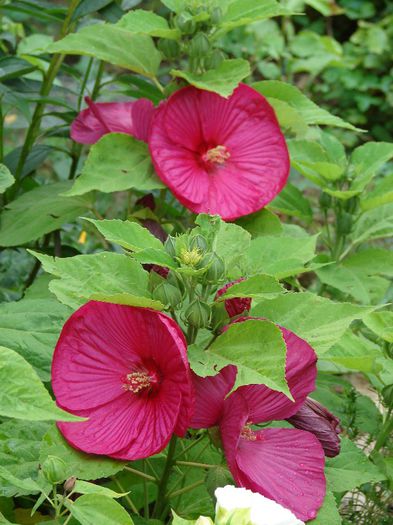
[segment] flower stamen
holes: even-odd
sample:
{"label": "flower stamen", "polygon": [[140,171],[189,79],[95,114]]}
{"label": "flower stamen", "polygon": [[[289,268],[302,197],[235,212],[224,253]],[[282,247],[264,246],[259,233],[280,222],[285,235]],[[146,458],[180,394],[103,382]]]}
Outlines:
{"label": "flower stamen", "polygon": [[226,161],[231,157],[230,153],[225,146],[221,145],[217,145],[216,147],[208,149],[202,156],[202,161],[209,163],[221,165],[224,165]]}
{"label": "flower stamen", "polygon": [[126,375],[126,383],[123,384],[123,388],[136,394],[143,390],[152,387],[152,381],[150,375],[146,372],[134,372]]}
{"label": "flower stamen", "polygon": [[241,437],[249,441],[256,441],[257,437],[255,432],[251,429],[250,424],[246,424],[243,428],[241,432]]}

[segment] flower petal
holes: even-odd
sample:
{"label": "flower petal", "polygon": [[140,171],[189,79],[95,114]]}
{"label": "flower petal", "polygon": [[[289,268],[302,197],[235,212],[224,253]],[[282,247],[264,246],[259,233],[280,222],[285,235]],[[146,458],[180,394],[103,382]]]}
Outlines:
{"label": "flower petal", "polygon": [[237,368],[232,365],[228,365],[221,370],[216,376],[201,377],[192,372],[193,383],[195,390],[195,408],[193,417],[190,424],[191,428],[208,428],[217,424],[222,414],[224,399],[231,390],[235,382],[237,372]]}
{"label": "flower petal", "polygon": [[87,98],[88,108],[82,111],[73,122],[71,126],[71,138],[75,141],[84,144],[93,144],[99,140],[105,134],[114,132],[121,133],[125,133],[133,136],[139,140],[147,141],[149,131],[154,109],[152,102],[147,99],[140,99],[136,101],[130,102],[96,103]]}
{"label": "flower petal", "polygon": [[255,433],[256,439],[252,441],[241,438],[239,444],[236,457],[237,469],[233,473],[236,481],[239,485],[250,489],[276,501],[293,512],[297,517],[304,521],[314,519],[323,502],[326,491],[326,483],[324,473],[324,453],[319,441],[310,433],[293,429],[265,429]]}

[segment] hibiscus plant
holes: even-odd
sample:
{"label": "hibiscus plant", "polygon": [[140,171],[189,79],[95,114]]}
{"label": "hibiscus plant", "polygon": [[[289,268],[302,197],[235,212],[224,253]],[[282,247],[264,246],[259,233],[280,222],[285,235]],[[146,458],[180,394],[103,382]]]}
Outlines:
{"label": "hibiscus plant", "polygon": [[[1,90],[6,122],[19,111],[30,122],[20,147],[1,157],[0,186],[4,208],[0,216],[1,261],[5,277],[0,317],[0,524],[103,525],[332,525],[362,523],[355,505],[360,501],[380,501],[379,525],[388,524],[392,470],[389,439],[393,428],[392,400],[392,252],[388,250],[393,227],[393,184],[384,167],[393,157],[393,143],[372,141],[365,131],[314,103],[302,90],[301,78],[265,79],[258,74],[252,57],[240,57],[230,50],[238,31],[267,21],[282,20],[282,31],[308,5],[342,14],[336,3],[263,0],[164,0],[134,7],[138,2],[92,1],[44,2],[30,1],[4,2],[4,17],[16,39],[25,16],[61,27],[55,41],[44,32],[24,38],[17,55],[0,58],[4,72]],[[347,151],[348,135],[357,146]],[[8,275],[12,269],[18,276],[18,285]]]}

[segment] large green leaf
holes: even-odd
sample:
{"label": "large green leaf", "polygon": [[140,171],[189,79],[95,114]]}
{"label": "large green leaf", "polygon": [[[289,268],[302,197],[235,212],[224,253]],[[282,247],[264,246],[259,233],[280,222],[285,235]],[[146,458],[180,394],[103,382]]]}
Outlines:
{"label": "large green leaf", "polygon": [[294,237],[283,234],[279,236],[272,236],[268,235],[256,238],[251,241],[250,249],[243,254],[247,261],[247,265],[250,273],[266,273],[280,279],[306,271],[304,265],[315,257],[315,248],[317,236],[298,237]]}
{"label": "large green leaf", "polygon": [[283,228],[279,218],[273,213],[266,208],[260,210],[260,211],[237,220],[237,223],[244,229],[251,234],[252,238],[268,235],[280,234],[283,232]]}
{"label": "large green leaf", "polygon": [[393,235],[393,202],[364,212],[356,222],[352,235],[351,235],[353,244],[359,244],[368,241],[386,237]]}
{"label": "large green leaf", "polygon": [[128,494],[128,492],[123,493],[119,493],[112,490],[106,487],[93,483],[86,481],[80,480],[76,480],[73,491],[79,494],[97,494],[106,496],[112,498],[119,498],[124,496]]}
{"label": "large green leaf", "polygon": [[41,262],[45,271],[54,275],[59,278],[51,281],[49,287],[59,300],[72,308],[76,308],[91,299],[103,300],[106,296],[111,298],[117,294],[128,294],[129,299],[134,298],[134,305],[147,306],[155,302],[150,300],[150,295],[147,289],[148,274],[139,263],[127,256],[108,252],[64,258],[55,258],[45,255],[32,252]]}
{"label": "large green leaf", "polygon": [[88,157],[82,169],[81,175],[77,178],[72,188],[66,195],[81,195],[95,189],[106,193],[134,188],[140,190],[148,190],[165,187],[154,173],[148,150],[147,145],[128,135],[115,133],[111,133],[103,136],[90,150]]}
{"label": "large green leaf", "polygon": [[133,71],[149,77],[152,77],[156,75],[162,57],[155,47],[152,38],[146,35],[132,33],[126,29],[116,25],[104,24],[94,24],[83,28],[76,33],[70,34],[61,40],[50,45],[46,50],[47,52],[89,56],[103,60],[110,63]]}
{"label": "large green leaf", "polygon": [[[48,428],[48,423],[40,422],[33,422],[17,421],[13,420],[0,424],[0,464],[18,479],[25,479],[27,478],[36,479],[39,471],[39,453],[42,439]],[[24,492],[21,487],[17,487],[0,478],[0,495],[7,497],[24,494],[30,494],[30,490]]]}
{"label": "large green leaf", "polygon": [[272,276],[264,274],[259,274],[253,276],[230,287],[221,297],[222,300],[231,298],[242,297],[261,298],[259,297],[269,298],[274,297],[284,291],[284,287]]}
{"label": "large green leaf", "polygon": [[354,184],[362,191],[370,181],[377,173],[382,166],[393,157],[393,143],[378,142],[369,142],[355,149],[350,159],[349,173],[355,180]]}
{"label": "large green leaf", "polygon": [[64,197],[63,193],[70,189],[72,182],[57,182],[57,183],[40,186],[22,195],[7,205],[1,216],[0,241],[0,246],[17,246],[39,238],[45,234],[58,229],[64,224],[73,220],[84,213],[91,206],[91,200],[88,196],[75,198]]}
{"label": "large green leaf", "polygon": [[242,385],[253,384],[265,384],[275,390],[285,393],[289,398],[290,394],[285,378],[285,363],[286,347],[280,329],[270,322],[263,320],[250,320],[233,324],[212,343],[207,351],[203,351],[194,346],[190,348],[189,357],[192,368],[197,374],[204,377],[214,375],[227,364],[237,365],[238,371],[235,388]]}
{"label": "large green leaf", "polygon": [[[309,99],[295,86],[281,81],[273,80],[268,80],[255,83],[251,86],[269,99],[269,101],[275,109],[276,100],[289,106],[290,109],[297,112],[299,120],[304,122],[308,125],[324,125],[345,128],[360,131],[349,123],[321,108]],[[280,104],[281,109],[284,107]]]}
{"label": "large green leaf", "polygon": [[8,167],[3,164],[0,164],[0,194],[4,193],[5,190],[15,182],[15,179],[9,170]]}
{"label": "large green leaf", "polygon": [[[327,352],[323,354],[323,360],[338,365],[338,372],[343,366],[347,369],[368,373],[375,372],[377,367],[376,360],[383,355],[380,347],[361,335],[356,335],[348,330],[338,342],[330,348]],[[365,321],[370,316],[366,316],[364,320]]]}
{"label": "large green leaf", "polygon": [[300,293],[288,293],[272,299],[261,301],[251,310],[251,314],[267,318],[292,331],[305,340],[313,347],[318,354],[323,354],[340,339],[354,319],[361,319],[369,313],[373,311],[372,307],[359,306],[348,303],[337,303],[325,298],[306,292]]}
{"label": "large green leaf", "polygon": [[324,501],[322,506],[318,512],[317,517],[309,522],[310,525],[340,525],[342,522],[340,514],[338,510],[334,495],[330,490],[327,490]]}
{"label": "large green leaf", "polygon": [[367,191],[365,195],[363,195],[361,199],[360,204],[362,210],[369,210],[393,202],[393,173],[378,181],[376,185],[371,191]]}
{"label": "large green leaf", "polygon": [[365,317],[363,321],[369,329],[384,340],[390,343],[393,343],[393,312],[389,311],[383,311],[379,312],[374,312]]}
{"label": "large green leaf", "polygon": [[118,220],[119,219],[109,220],[101,220],[87,219],[93,223],[102,235],[109,241],[119,245],[126,249],[138,252],[142,250],[149,249],[163,250],[163,245],[160,240],[151,234],[148,229],[135,222]]}
{"label": "large green leaf", "polygon": [[82,525],[133,525],[133,521],[125,509],[118,503],[108,496],[95,494],[87,494],[80,497],[74,502],[70,500],[65,500],[65,504],[75,519]]}
{"label": "large green leaf", "polygon": [[309,201],[297,187],[290,183],[287,183],[283,190],[279,194],[267,207],[271,210],[291,216],[297,217],[309,223],[312,219],[312,209]]}
{"label": "large green leaf", "polygon": [[227,59],[222,62],[219,67],[201,74],[197,74],[186,71],[178,70],[172,70],[171,73],[174,77],[179,77],[184,79],[189,83],[197,87],[197,88],[215,92],[224,97],[230,96],[241,80],[249,76],[251,72],[249,64],[246,60],[240,59]]}
{"label": "large green leaf", "polygon": [[57,302],[55,298],[51,301],[42,299],[36,300],[24,299],[20,301],[0,304],[0,345],[6,345],[19,354],[30,363],[43,381],[49,381],[52,356],[55,345],[63,324],[71,312],[67,307]]}
{"label": "large green leaf", "polygon": [[42,441],[40,452],[40,462],[43,463],[48,456],[55,456],[61,458],[65,463],[65,479],[73,476],[83,480],[94,480],[110,476],[122,470],[127,463],[112,459],[108,457],[87,454],[72,447],[67,443],[55,425],[47,432]]}
{"label": "large green leaf", "polygon": [[155,37],[170,39],[178,39],[180,36],[180,31],[176,29],[171,29],[166,19],[153,12],[142,9],[135,10],[131,10],[116,23],[116,27],[120,27],[132,33],[137,33],[146,34]]}
{"label": "large green leaf", "polygon": [[0,415],[7,417],[31,421],[61,420],[64,421],[77,421],[81,419],[58,408],[41,382],[32,367],[17,353],[1,345],[0,350]]}
{"label": "large green leaf", "polygon": [[223,3],[227,8],[222,21],[221,26],[226,30],[258,21],[282,15],[289,15],[290,11],[282,6],[275,0],[265,0],[262,2],[259,0],[227,0]]}
{"label": "large green leaf", "polygon": [[339,455],[334,458],[328,458],[326,464],[326,476],[331,489],[335,492],[344,492],[358,487],[365,483],[381,481],[386,478],[379,470],[355,444],[347,438],[342,438],[341,443],[341,451]]}

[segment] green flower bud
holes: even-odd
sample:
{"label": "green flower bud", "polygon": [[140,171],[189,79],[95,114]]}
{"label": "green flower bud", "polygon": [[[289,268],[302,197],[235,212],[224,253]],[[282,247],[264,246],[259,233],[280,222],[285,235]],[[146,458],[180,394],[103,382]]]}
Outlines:
{"label": "green flower bud", "polygon": [[176,307],[180,303],[182,299],[182,295],[179,289],[172,285],[166,282],[162,282],[154,289],[152,295],[153,299],[158,300],[166,306]]}
{"label": "green flower bud", "polygon": [[207,243],[205,239],[202,235],[198,234],[190,240],[190,248],[192,249],[196,248],[204,253],[207,249]]}
{"label": "green flower bud", "polygon": [[217,69],[221,64],[225,58],[225,56],[223,52],[217,49],[215,49],[209,56],[205,58],[204,64],[207,70],[208,69]]}
{"label": "green flower bud", "polygon": [[173,237],[169,235],[166,240],[164,246],[166,251],[171,257],[175,257],[176,255],[176,239]]}
{"label": "green flower bud", "polygon": [[56,484],[60,483],[65,480],[67,476],[66,469],[66,465],[65,461],[58,457],[49,454],[42,465],[42,471],[46,479],[52,484]]}
{"label": "green flower bud", "polygon": [[184,34],[192,34],[195,32],[196,28],[196,23],[193,18],[191,14],[186,11],[182,11],[176,18],[175,23],[178,29]]}
{"label": "green flower bud", "polygon": [[158,48],[166,58],[171,59],[177,58],[179,56],[180,52],[180,47],[178,41],[163,38],[158,41]]}
{"label": "green flower bud", "polygon": [[189,55],[192,57],[201,58],[207,55],[210,49],[210,43],[208,39],[205,34],[200,32],[195,35],[191,41],[189,47]]}
{"label": "green flower bud", "polygon": [[207,267],[207,271],[205,275],[206,280],[210,282],[217,282],[224,275],[225,269],[225,264],[223,260],[218,256],[214,253],[210,253],[203,258],[200,265],[202,267]]}
{"label": "green flower bud", "polygon": [[213,25],[217,25],[221,23],[223,15],[222,9],[219,7],[214,7],[210,15],[210,18]]}
{"label": "green flower bud", "polygon": [[344,211],[342,211],[339,215],[337,219],[337,232],[341,235],[346,235],[350,233],[352,228],[352,216],[351,214]]}
{"label": "green flower bud", "polygon": [[216,333],[225,325],[229,323],[229,317],[225,307],[225,301],[222,301],[213,303],[212,311],[211,324],[213,332]]}
{"label": "green flower bud", "polygon": [[195,267],[199,264],[202,259],[203,255],[201,251],[197,248],[193,248],[190,250],[182,249],[180,255],[179,260],[180,258],[180,262],[187,266],[194,267]]}
{"label": "green flower bud", "polygon": [[324,192],[322,192],[319,199],[319,202],[321,209],[327,210],[328,209],[331,207],[332,199],[331,195],[328,194]]}
{"label": "green flower bud", "polygon": [[359,197],[357,196],[355,196],[345,201],[344,206],[345,209],[348,213],[353,214],[356,210],[358,206],[359,201]]}
{"label": "green flower bud", "polygon": [[194,300],[188,307],[185,313],[185,317],[188,323],[192,326],[196,328],[203,328],[208,326],[210,318],[211,311],[210,306],[206,303],[198,300]]}

